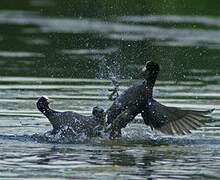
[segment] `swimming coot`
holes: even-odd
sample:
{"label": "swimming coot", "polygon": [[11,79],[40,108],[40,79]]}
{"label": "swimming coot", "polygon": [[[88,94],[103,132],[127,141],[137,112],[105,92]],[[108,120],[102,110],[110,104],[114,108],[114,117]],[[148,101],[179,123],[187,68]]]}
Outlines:
{"label": "swimming coot", "polygon": [[99,107],[94,107],[91,116],[85,116],[74,112],[68,111],[64,112],[60,112],[52,110],[49,106],[49,98],[45,96],[40,97],[37,102],[37,107],[39,111],[43,113],[48,119],[53,127],[52,134],[60,133],[63,135],[67,134],[73,136],[81,134],[84,134],[88,136],[92,136],[96,134],[96,131],[104,126],[104,123],[105,113],[103,109]]}
{"label": "swimming coot", "polygon": [[160,69],[159,65],[152,61],[148,61],[143,71],[144,81],[136,85],[132,86],[126,90],[120,95],[117,98],[113,103],[111,107],[107,111],[107,125],[110,126],[110,138],[114,138],[121,135],[121,129],[125,127],[130,122],[131,122],[140,112],[144,120],[145,124],[151,127],[151,129],[156,129],[166,134],[176,134],[181,135],[191,133],[190,129],[191,130],[196,129],[202,126],[204,121],[208,117],[204,115],[212,111],[213,110],[205,111],[183,110],[179,108],[173,107],[167,107],[161,104],[154,99],[153,98],[153,88]]}

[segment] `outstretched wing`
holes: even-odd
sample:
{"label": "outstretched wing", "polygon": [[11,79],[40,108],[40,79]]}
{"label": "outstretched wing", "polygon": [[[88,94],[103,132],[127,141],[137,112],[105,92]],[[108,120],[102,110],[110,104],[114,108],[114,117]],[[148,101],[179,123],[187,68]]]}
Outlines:
{"label": "outstretched wing", "polygon": [[205,111],[183,110],[178,108],[172,107],[168,107],[161,104],[155,100],[153,100],[150,106],[150,108],[145,108],[147,109],[142,112],[142,116],[144,120],[145,124],[151,126],[152,129],[156,129],[166,134],[171,134],[171,135],[175,134],[182,135],[187,134],[192,132],[189,130],[194,130],[204,125],[204,121],[208,119],[210,117],[205,116],[206,114],[211,113],[214,109],[206,111]]}

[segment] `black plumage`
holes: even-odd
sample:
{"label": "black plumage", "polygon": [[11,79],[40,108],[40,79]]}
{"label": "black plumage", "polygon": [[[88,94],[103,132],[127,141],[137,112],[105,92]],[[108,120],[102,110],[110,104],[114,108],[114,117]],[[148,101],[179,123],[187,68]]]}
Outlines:
{"label": "black plumage", "polygon": [[207,118],[206,114],[213,111],[203,111],[183,110],[179,108],[173,107],[167,107],[161,104],[153,99],[153,88],[160,69],[159,65],[156,62],[148,61],[143,71],[144,81],[127,89],[113,102],[112,106],[108,109],[107,114],[107,123],[110,127],[110,137],[112,138],[120,136],[122,127],[123,129],[129,122],[131,122],[140,112],[142,116],[146,125],[150,126],[152,130],[155,129],[159,130],[164,133],[169,134],[177,134],[181,135],[191,133],[191,130],[196,129],[202,126]]}
{"label": "black plumage", "polygon": [[152,130],[156,129],[166,134],[170,134],[171,135],[175,134],[182,135],[186,134],[191,133],[191,130],[194,130],[204,125],[205,121],[210,118],[209,117],[204,115],[212,112],[215,109],[204,111],[188,110],[184,110],[179,108],[173,107],[168,107],[163,105],[156,101],[156,100],[152,99],[151,103],[141,114],[144,120],[145,124],[150,126]]}
{"label": "black plumage", "polygon": [[43,96],[37,100],[37,106],[38,110],[44,114],[50,122],[53,128],[52,133],[53,134],[60,133],[61,131],[62,135],[68,134],[73,136],[75,135],[84,134],[88,136],[93,136],[96,132],[96,130],[101,128],[104,124],[104,120],[105,114],[103,109],[98,107],[93,107],[93,111],[91,116],[86,116],[73,112],[70,111],[62,112],[52,110],[49,106],[49,99],[45,96]]}

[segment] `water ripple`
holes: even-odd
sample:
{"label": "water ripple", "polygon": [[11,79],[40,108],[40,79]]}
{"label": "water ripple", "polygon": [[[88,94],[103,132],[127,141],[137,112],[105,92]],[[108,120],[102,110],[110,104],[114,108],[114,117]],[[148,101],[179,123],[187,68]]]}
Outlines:
{"label": "water ripple", "polygon": [[44,57],[44,55],[40,53],[26,52],[18,52],[0,51],[0,57],[8,57],[12,58],[12,57],[16,58],[25,57]]}
{"label": "water ripple", "polygon": [[193,24],[197,23],[209,26],[219,26],[220,28],[220,19],[219,17],[203,16],[187,16],[167,15],[151,15],[147,16],[127,16],[119,17],[118,19],[121,21],[130,22],[141,23],[158,22],[171,23],[169,22],[176,23],[193,23]]}
{"label": "water ripple", "polygon": [[[184,28],[180,29],[171,27],[169,28],[165,28],[158,26],[143,25],[127,24],[116,22],[106,21],[102,21],[95,19],[82,19],[54,18],[49,18],[41,17],[35,13],[27,12],[23,13],[14,11],[15,12],[7,11],[0,11],[0,23],[14,24],[25,25],[38,25],[42,32],[48,32],[77,33],[104,33],[108,38],[118,40],[138,40],[155,39],[163,43],[166,40],[168,46],[170,42],[175,42],[175,45],[200,46],[215,47],[220,44],[220,31],[216,30],[208,29],[209,30],[201,29],[190,29]],[[163,18],[159,17],[150,16],[145,18],[154,21],[159,20],[157,19],[168,21],[185,21],[187,22],[190,17],[182,17],[168,16]],[[214,19],[202,17],[195,17],[190,21],[199,22],[203,22],[212,23],[219,26],[219,19]]]}

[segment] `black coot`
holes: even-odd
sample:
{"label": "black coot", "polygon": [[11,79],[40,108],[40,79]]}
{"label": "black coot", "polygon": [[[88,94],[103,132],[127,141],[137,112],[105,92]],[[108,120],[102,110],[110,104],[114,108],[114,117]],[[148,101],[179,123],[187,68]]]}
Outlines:
{"label": "black coot", "polygon": [[148,61],[143,71],[144,81],[127,89],[114,101],[112,105],[107,111],[107,123],[110,127],[110,138],[117,137],[121,135],[121,129],[125,127],[131,121],[132,121],[140,112],[144,120],[145,124],[151,127],[151,129],[155,129],[159,130],[164,133],[174,135],[172,134],[177,134],[181,135],[191,133],[190,130],[196,129],[202,126],[204,121],[208,118],[205,114],[212,112],[212,110],[206,111],[183,110],[179,108],[173,107],[167,107],[161,104],[154,99],[153,98],[153,88],[160,69],[159,65],[156,62]]}
{"label": "black coot", "polygon": [[89,136],[93,136],[96,132],[96,130],[102,128],[104,125],[105,112],[102,108],[96,107],[93,108],[93,111],[91,116],[85,116],[74,112],[68,111],[64,112],[60,112],[53,110],[49,107],[49,98],[45,96],[40,97],[37,102],[37,107],[39,111],[43,113],[48,119],[53,127],[52,134],[56,134],[56,133],[60,132],[63,134],[67,134],[76,135],[84,133],[85,135]]}

